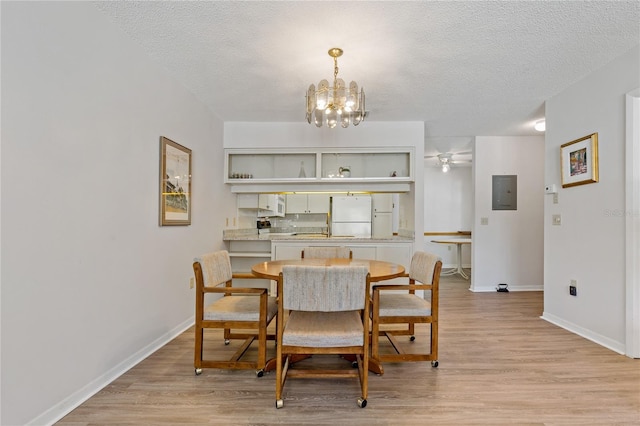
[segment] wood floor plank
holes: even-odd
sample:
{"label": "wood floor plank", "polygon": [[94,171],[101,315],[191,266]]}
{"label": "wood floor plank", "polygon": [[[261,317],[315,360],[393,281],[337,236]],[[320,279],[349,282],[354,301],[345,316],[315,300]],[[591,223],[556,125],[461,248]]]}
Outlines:
{"label": "wood floor plank", "polygon": [[[468,282],[444,276],[441,283],[439,352],[439,368],[432,368],[429,362],[384,364],[385,375],[370,374],[368,404],[364,409],[358,408],[359,384],[355,379],[291,379],[286,382],[283,409],[275,409],[275,372],[258,379],[254,372],[205,369],[200,377],[193,374],[193,329],[185,332],[109,385],[63,418],[58,424],[73,426],[119,424],[225,425],[326,425],[349,424],[385,425],[514,425],[640,425],[640,361],[627,358],[540,319],[543,297],[542,292],[473,293],[468,290]],[[214,333],[205,337],[211,355],[217,350],[235,351],[234,343],[224,348],[221,335]],[[331,368],[346,363],[338,357],[314,358],[303,361]],[[424,338],[412,343],[403,337],[408,349],[425,344]],[[269,356],[275,356],[275,347],[269,342]],[[248,354],[256,355],[253,347]]]}

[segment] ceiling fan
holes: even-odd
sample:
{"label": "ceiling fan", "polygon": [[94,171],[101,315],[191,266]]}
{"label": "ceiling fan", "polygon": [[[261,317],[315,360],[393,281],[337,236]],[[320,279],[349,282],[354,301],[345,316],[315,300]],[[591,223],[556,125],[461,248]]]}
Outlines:
{"label": "ceiling fan", "polygon": [[424,157],[425,159],[432,158],[438,158],[438,164],[442,169],[445,173],[449,171],[452,165],[459,164],[471,163],[473,161],[470,159],[454,159],[454,156],[467,156],[473,153],[469,151],[467,152],[458,152],[454,153],[448,152]]}

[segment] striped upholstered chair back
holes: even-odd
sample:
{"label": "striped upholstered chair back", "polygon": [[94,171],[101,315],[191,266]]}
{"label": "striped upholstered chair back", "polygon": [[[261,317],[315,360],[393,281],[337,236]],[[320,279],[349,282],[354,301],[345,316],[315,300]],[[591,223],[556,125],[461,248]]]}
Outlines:
{"label": "striped upholstered chair back", "polygon": [[290,265],[283,267],[283,291],[282,300],[284,309],[299,311],[310,311],[331,312],[363,310],[365,305],[366,278],[368,271],[366,266],[326,266]]}
{"label": "striped upholstered chair back", "polygon": [[352,251],[347,247],[329,247],[318,246],[314,247],[307,247],[303,249],[301,253],[301,257],[311,259],[311,258],[320,259],[343,258],[348,259],[352,259]]}

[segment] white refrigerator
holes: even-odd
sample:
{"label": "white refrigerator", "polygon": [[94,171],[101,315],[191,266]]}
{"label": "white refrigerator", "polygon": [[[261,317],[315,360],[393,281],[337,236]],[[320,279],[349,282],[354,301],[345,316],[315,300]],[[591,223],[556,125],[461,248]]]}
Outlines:
{"label": "white refrigerator", "polygon": [[371,196],[338,196],[331,199],[331,235],[337,237],[346,237],[371,238],[372,227],[371,223],[372,219],[372,203]]}

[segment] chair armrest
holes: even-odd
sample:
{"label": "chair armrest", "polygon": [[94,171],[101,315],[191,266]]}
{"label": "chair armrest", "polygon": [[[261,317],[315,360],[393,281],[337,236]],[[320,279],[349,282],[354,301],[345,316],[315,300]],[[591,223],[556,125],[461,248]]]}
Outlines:
{"label": "chair armrest", "polygon": [[257,277],[250,272],[236,272],[232,274],[232,279],[256,279],[259,277]]}
{"label": "chair armrest", "polygon": [[221,293],[229,295],[234,294],[238,294],[251,295],[253,294],[258,295],[267,294],[268,292],[266,288],[252,288],[230,287],[207,287],[203,288],[203,293]]}
{"label": "chair armrest", "polygon": [[433,288],[433,284],[400,284],[394,285],[387,284],[383,285],[376,285],[372,287],[373,291],[398,290],[429,290]]}

